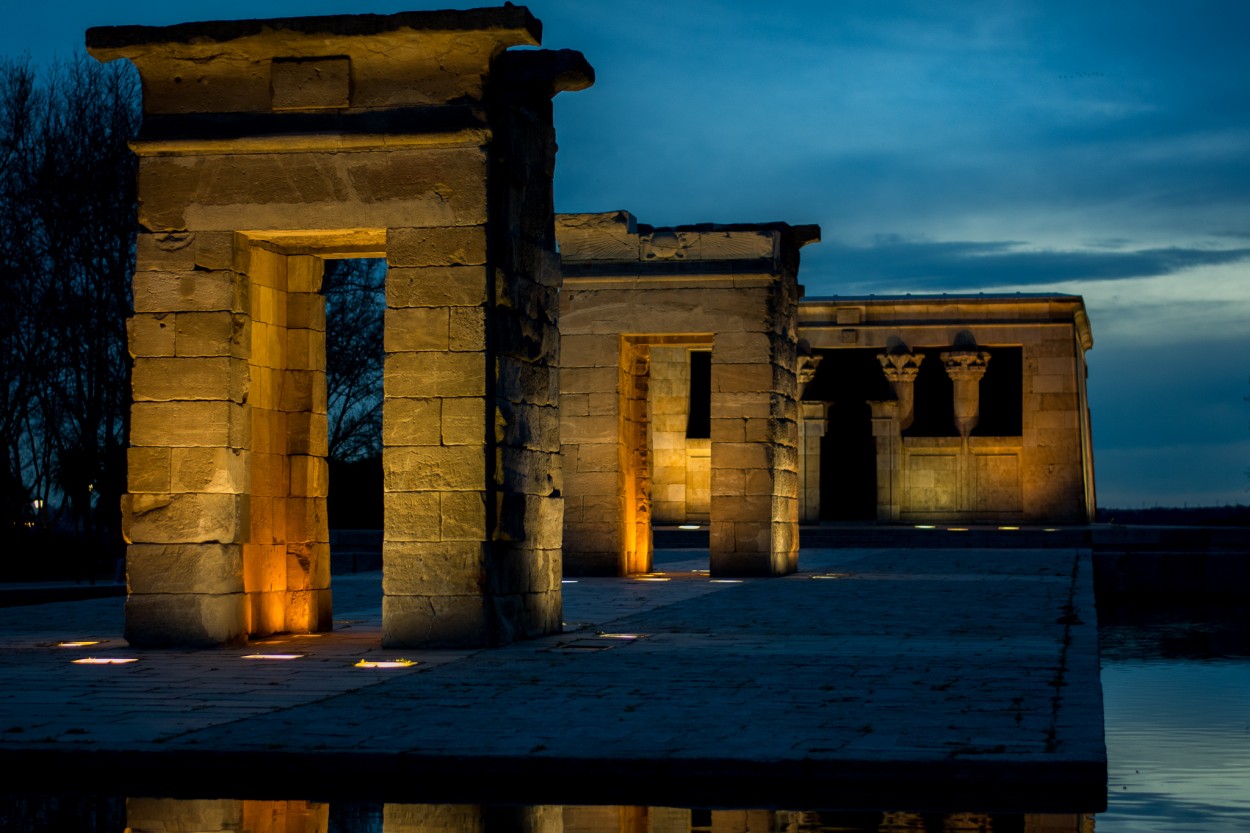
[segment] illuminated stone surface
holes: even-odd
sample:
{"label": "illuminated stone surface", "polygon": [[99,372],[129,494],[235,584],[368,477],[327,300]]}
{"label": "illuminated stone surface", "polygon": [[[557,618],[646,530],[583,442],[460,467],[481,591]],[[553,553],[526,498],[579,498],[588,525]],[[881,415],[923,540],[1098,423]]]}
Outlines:
{"label": "illuminated stone surface", "polygon": [[[796,569],[798,542],[798,448],[795,314],[799,296],[798,249],[819,237],[817,227],[779,224],[655,229],[640,225],[626,212],[558,216],[557,227],[566,282],[561,297],[561,430],[566,472],[565,569],[569,574],[628,574],[650,570],[650,523],[657,506],[664,520],[703,519],[698,497],[701,467],[707,465],[712,572],[721,575],[783,575]],[[671,368],[693,350],[711,352],[709,455],[706,464],[689,444],[674,441],[681,432],[681,376]],[[694,502],[686,497],[690,482],[696,483]]]}
{"label": "illuminated stone surface", "polygon": [[388,646],[494,644],[560,630],[559,533],[562,514],[556,376],[559,269],[552,229],[553,95],[590,85],[594,74],[578,52],[506,51],[511,46],[537,46],[541,25],[522,7],[491,9],[92,29],[87,44],[97,59],[132,59],[143,79],[145,127],[133,146],[139,156],[139,238],[129,342],[135,360],[129,491],[123,507],[130,549],[126,638],[139,645],[232,643],[273,632],[320,632],[331,626],[327,497],[324,260],[336,257],[385,257],[388,263],[383,420],[386,503],[384,641]]}
{"label": "illuminated stone surface", "polygon": [[[1070,295],[811,298],[799,304],[799,335],[826,357],[802,404],[846,398],[849,394],[831,372],[839,350],[865,350],[879,362],[894,397],[868,401],[875,448],[875,471],[842,471],[839,476],[869,488],[875,477],[877,520],[899,522],[1085,523],[1092,520],[1095,503],[1085,353],[1093,344],[1082,298]],[[939,384],[921,387],[926,373],[947,379],[945,397]],[[986,396],[994,373],[996,395]],[[988,407],[999,417],[987,424]],[[928,430],[915,430],[927,420]]]}

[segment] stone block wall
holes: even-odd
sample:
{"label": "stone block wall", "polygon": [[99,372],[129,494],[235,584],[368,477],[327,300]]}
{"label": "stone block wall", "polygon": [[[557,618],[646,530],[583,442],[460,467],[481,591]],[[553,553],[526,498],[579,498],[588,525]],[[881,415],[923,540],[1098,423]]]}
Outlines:
{"label": "stone block wall", "polygon": [[383,641],[388,646],[493,644],[560,629],[560,532],[562,512],[557,399],[559,269],[553,229],[552,182],[555,149],[551,97],[590,85],[594,73],[577,52],[505,52],[513,44],[537,45],[539,24],[521,7],[469,11],[92,29],[88,45],[97,58],[130,57],[144,80],[145,127],[138,141],[141,239],[131,343],[136,359],[131,486],[126,508],[129,535],[127,637],[142,644],[221,644],[279,630],[299,632],[329,628],[324,301],[319,294],[324,257],[387,258],[383,430],[385,495]]}
{"label": "stone block wall", "polygon": [[[795,370],[798,248],[816,237],[815,227],[763,226],[696,226],[662,230],[640,226],[626,212],[561,216],[557,225],[566,280],[561,300],[561,427],[569,506],[564,533],[567,573],[626,574],[650,569],[649,521],[656,518],[657,503],[669,518],[678,513],[676,496],[706,458],[712,573],[723,575],[777,575],[793,571],[797,563],[797,423]],[[707,457],[691,466],[691,454],[676,453],[677,411],[685,411],[686,390],[674,382],[674,357],[711,347],[711,430]],[[639,432],[638,400],[645,400],[644,383],[652,397],[647,432]]]}
{"label": "stone block wall", "polygon": [[[871,402],[877,457],[877,507],[879,520],[910,522],[1087,523],[1094,517],[1094,484],[1084,354],[1093,344],[1082,300],[1077,296],[1007,296],[807,299],[800,307],[799,332],[816,350],[861,349],[874,351],[927,350],[926,363],[957,354],[975,364],[986,360],[992,368],[996,349],[1011,348],[1020,354],[1020,434],[1015,436],[982,436],[965,429],[977,420],[965,420],[964,436],[905,436],[900,399]],[[977,380],[966,381],[953,407],[975,410]],[[838,381],[818,377],[818,387],[836,392]],[[933,405],[916,399],[917,411]]]}
{"label": "stone block wall", "polygon": [[691,395],[690,348],[655,346],[650,349],[650,379],[648,385],[648,421],[650,432],[652,519],[654,523],[675,524],[709,521],[711,495],[710,438],[687,438],[687,421]]}

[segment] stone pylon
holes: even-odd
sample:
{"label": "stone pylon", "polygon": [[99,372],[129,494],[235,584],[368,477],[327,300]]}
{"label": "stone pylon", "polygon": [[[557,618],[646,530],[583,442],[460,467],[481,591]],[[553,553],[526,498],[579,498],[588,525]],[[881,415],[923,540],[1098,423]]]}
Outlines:
{"label": "stone pylon", "polygon": [[494,9],[216,22],[163,27],[109,27],[88,31],[89,52],[102,60],[130,58],[143,78],[145,120],[138,140],[140,231],[130,346],[135,358],[129,494],[127,638],[136,644],[223,644],[274,631],[316,631],[330,627],[324,301],[318,291],[325,258],[378,257],[387,261],[383,434],[385,485],[383,640],[386,645],[485,645],[561,629],[560,536],[562,509],[557,400],[559,266],[553,228],[553,95],[591,85],[594,73],[579,53],[507,49],[539,44],[541,25],[521,6]]}

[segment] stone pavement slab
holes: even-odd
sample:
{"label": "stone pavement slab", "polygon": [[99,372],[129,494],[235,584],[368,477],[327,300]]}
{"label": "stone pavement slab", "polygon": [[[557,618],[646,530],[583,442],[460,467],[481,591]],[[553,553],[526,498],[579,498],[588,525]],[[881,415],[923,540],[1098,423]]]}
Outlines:
{"label": "stone pavement slab", "polygon": [[[582,578],[564,585],[566,633],[492,650],[403,652],[419,664],[403,669],[356,669],[358,658],[395,659],[379,647],[378,574],[335,577],[336,630],[328,635],[261,640],[245,649],[132,651],[121,639],[121,603],[103,600],[0,610],[0,761],[20,768],[32,783],[67,771],[125,793],[275,798],[353,796],[377,800],[834,807],[898,806],[1091,812],[1105,804],[1105,762],[1092,578],[1088,550],[878,550],[803,550],[800,573],[784,578],[716,582],[706,575],[706,553],[662,553],[664,574],[634,579]],[[130,665],[73,666],[68,659],[86,655],[138,658]],[[109,641],[83,649],[53,647],[61,640],[95,638]],[[248,652],[302,654],[291,661],[241,659]]]}

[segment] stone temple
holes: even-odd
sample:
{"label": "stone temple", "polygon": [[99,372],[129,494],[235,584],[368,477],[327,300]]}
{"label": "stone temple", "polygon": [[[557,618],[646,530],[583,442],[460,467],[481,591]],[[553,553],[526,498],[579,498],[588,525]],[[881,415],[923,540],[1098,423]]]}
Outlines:
{"label": "stone temple", "polygon": [[553,96],[593,85],[593,69],[578,51],[535,49],[542,27],[525,7],[502,8],[98,28],[87,32],[88,50],[99,59],[129,58],[142,77],[144,124],[132,146],[139,158],[139,235],[129,340],[134,362],[128,493],[122,506],[128,546],[126,638],[138,645],[220,645],[277,632],[316,632],[331,627],[323,271],[327,258],[374,257],[387,260],[383,429],[384,505],[383,642],[389,646],[489,645],[559,631],[564,574],[626,575],[651,569],[651,524],[706,524],[715,576],[779,576],[797,570],[801,523],[839,520],[894,523],[1087,523],[1095,507],[1084,354],[1093,344],[1081,298],[1063,295],[804,298],[798,279],[801,247],[819,241],[818,227],[777,222],[650,228],[626,212],[555,215]]}

